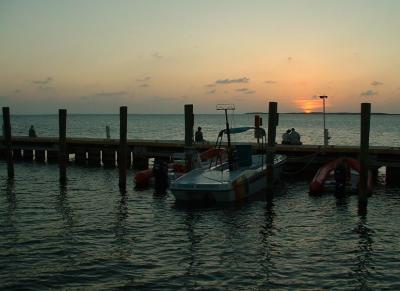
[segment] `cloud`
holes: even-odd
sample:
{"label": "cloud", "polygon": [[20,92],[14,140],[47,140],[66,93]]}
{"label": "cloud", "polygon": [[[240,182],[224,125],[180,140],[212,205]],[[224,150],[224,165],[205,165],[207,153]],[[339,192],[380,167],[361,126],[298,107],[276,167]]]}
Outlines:
{"label": "cloud", "polygon": [[248,83],[250,79],[246,77],[241,77],[243,78],[231,79],[222,79],[215,81],[215,84],[224,84],[241,83]]}
{"label": "cloud", "polygon": [[150,85],[146,83],[142,84],[141,84],[137,87],[146,88],[150,86]]}
{"label": "cloud", "polygon": [[369,97],[377,95],[379,93],[376,91],[371,90],[367,90],[365,91],[360,93],[361,96],[365,96]]}
{"label": "cloud", "polygon": [[267,84],[276,84],[277,82],[272,80],[268,80],[264,82]]}
{"label": "cloud", "polygon": [[156,52],[157,53],[153,53],[151,56],[155,59],[159,59],[158,60],[163,58],[163,56]]}
{"label": "cloud", "polygon": [[288,62],[290,62],[294,59],[290,56],[287,58]]}
{"label": "cloud", "polygon": [[310,97],[311,100],[315,100],[319,99],[319,96],[318,95],[314,95]]}
{"label": "cloud", "polygon": [[216,91],[216,89],[214,89],[207,91],[206,94],[214,94]]}
{"label": "cloud", "polygon": [[150,76],[146,76],[141,79],[136,79],[136,82],[147,82],[151,80],[151,77]]}
{"label": "cloud", "polygon": [[370,85],[375,86],[379,86],[385,84],[383,82],[377,81],[376,80],[370,83],[372,84]]}
{"label": "cloud", "polygon": [[209,88],[213,88],[217,85],[213,84],[208,84],[206,85],[205,86],[205,87]]}
{"label": "cloud", "polygon": [[15,89],[13,93],[16,94],[20,93],[22,91],[20,89],[16,89],[16,91]]}
{"label": "cloud", "polygon": [[246,88],[240,88],[235,90],[236,92],[240,92],[244,94],[254,94],[256,91]]}
{"label": "cloud", "polygon": [[114,99],[124,97],[128,95],[128,92],[126,91],[103,91],[94,94],[85,96],[81,96],[80,99],[86,100],[93,99]]}
{"label": "cloud", "polygon": [[51,77],[47,77],[46,79],[42,80],[33,80],[32,83],[36,85],[42,86],[47,85],[53,81],[53,78]]}

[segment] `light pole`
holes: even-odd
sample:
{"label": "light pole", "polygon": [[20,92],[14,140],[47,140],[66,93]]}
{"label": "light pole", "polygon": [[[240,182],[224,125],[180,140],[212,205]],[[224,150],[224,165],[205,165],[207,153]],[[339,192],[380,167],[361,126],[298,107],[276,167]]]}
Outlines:
{"label": "light pole", "polygon": [[328,139],[329,139],[328,135],[328,130],[326,129],[325,112],[325,99],[326,99],[329,97],[324,95],[319,97],[323,100],[323,127],[324,131],[323,132],[324,142],[324,146],[325,148],[328,144]]}

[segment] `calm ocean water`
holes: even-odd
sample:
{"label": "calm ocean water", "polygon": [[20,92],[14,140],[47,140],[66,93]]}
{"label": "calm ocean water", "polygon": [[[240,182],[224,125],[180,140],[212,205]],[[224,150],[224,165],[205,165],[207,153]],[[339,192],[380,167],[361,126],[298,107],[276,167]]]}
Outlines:
{"label": "calm ocean water", "polygon": [[[128,138],[160,140],[184,140],[184,115],[138,115],[128,115]],[[111,138],[119,138],[119,115],[68,115],[67,122],[67,136],[72,137],[105,137],[105,126],[109,125],[111,129]],[[299,114],[280,114],[279,125],[277,129],[277,141],[280,141],[281,135],[289,128],[294,127],[301,134],[303,143],[308,144],[323,144],[323,123],[322,114],[309,115]],[[326,124],[331,136],[330,144],[343,145],[359,145],[360,125],[360,115],[333,115],[326,115]],[[370,145],[400,146],[400,115],[372,115],[371,120]],[[11,117],[13,135],[27,135],[30,125],[34,125],[38,136],[58,136],[58,115],[16,115]],[[195,127],[202,126],[204,133],[204,138],[209,141],[215,141],[218,133],[225,125],[224,115],[199,114],[195,116]],[[232,126],[252,126],[254,122],[254,116],[250,114],[236,114],[230,116],[230,122]],[[252,139],[252,133],[235,138],[248,141]],[[263,114],[263,127],[267,127],[268,116]]]}
{"label": "calm ocean water", "polygon": [[[357,212],[357,197],[353,195],[338,199],[331,195],[316,197],[308,196],[308,179],[285,179],[280,190],[275,193],[274,205],[267,209],[264,201],[250,201],[238,205],[195,208],[176,204],[172,195],[154,196],[151,189],[140,191],[134,189],[133,172],[129,171],[127,193],[123,196],[118,189],[118,169],[87,168],[71,165],[68,169],[68,183],[66,187],[59,187],[57,165],[41,165],[34,163],[17,163],[15,167],[16,177],[12,183],[6,179],[6,164],[0,160],[0,288],[7,290],[36,289],[104,289],[125,288],[135,290],[231,290],[299,289],[382,290],[400,290],[400,188],[385,186],[383,174],[379,173],[378,182],[370,199],[366,216],[359,216]],[[130,138],[163,139],[183,139],[183,115],[130,115],[128,124]],[[105,135],[104,125],[109,124],[117,138],[118,115],[73,115],[68,117],[68,136],[84,136],[101,137]],[[322,116],[282,115],[278,132],[294,126],[302,133],[304,143],[322,143]],[[399,146],[400,116],[373,116],[371,123],[371,143],[376,145]],[[330,116],[327,123],[335,144],[358,144],[359,116]],[[25,136],[30,124],[34,124],[40,136],[57,136],[57,116],[14,116],[12,120],[13,132]],[[213,140],[224,123],[222,115],[198,115],[194,123],[204,128],[206,139]],[[234,119],[234,126],[252,125],[253,116],[237,115]]]}

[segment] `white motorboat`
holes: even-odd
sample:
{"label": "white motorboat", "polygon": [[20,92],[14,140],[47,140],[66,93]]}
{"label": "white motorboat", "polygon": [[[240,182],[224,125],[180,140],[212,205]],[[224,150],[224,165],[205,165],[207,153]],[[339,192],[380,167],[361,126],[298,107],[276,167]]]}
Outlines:
{"label": "white motorboat", "polygon": [[[226,123],[226,129],[220,131],[217,139],[216,148],[220,148],[224,134],[228,137],[228,161],[219,164],[216,156],[215,163],[211,160],[209,168],[198,168],[188,172],[171,183],[170,189],[177,201],[203,201],[230,202],[239,201],[265,191],[267,187],[267,168],[264,154],[253,154],[253,150],[251,144],[239,144],[232,146],[230,140],[230,135],[245,132],[249,130],[256,130],[258,137],[261,137],[261,143],[259,143],[259,152],[265,152],[265,141],[266,137],[265,130],[259,127],[249,127],[229,128],[228,120]],[[282,155],[275,155],[274,166],[274,175],[275,181],[278,177],[282,166],[286,161],[286,156]],[[227,119],[226,111],[225,109],[226,121]]]}

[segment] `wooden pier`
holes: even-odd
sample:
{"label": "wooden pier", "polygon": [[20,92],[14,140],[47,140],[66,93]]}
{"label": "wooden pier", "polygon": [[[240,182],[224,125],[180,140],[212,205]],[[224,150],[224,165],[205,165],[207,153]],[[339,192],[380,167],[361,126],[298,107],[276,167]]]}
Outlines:
{"label": "wooden pier", "polygon": [[[120,145],[119,139],[83,138],[66,138],[66,145],[69,161],[78,164],[92,166],[117,167],[117,155]],[[360,147],[356,146],[343,146],[333,145],[325,147],[322,145],[284,145],[276,144],[275,149],[276,153],[288,155],[288,159],[287,172],[295,171],[303,167],[308,163],[314,168],[332,159],[342,156],[358,158],[360,154]],[[158,158],[169,159],[173,153],[184,153],[186,145],[184,140],[127,140],[127,168],[139,169],[148,168],[148,158]],[[18,160],[42,162],[54,163],[58,162],[58,155],[59,139],[54,137],[39,137],[35,138],[25,137],[12,137],[11,142],[11,146],[14,160]],[[369,146],[369,153],[370,167],[374,169],[385,166],[388,172],[388,176],[399,177],[400,167],[400,147]],[[203,144],[193,144],[192,147],[200,152],[213,147],[214,143],[205,143]],[[0,138],[0,158],[4,159],[6,150],[3,138]],[[257,148],[257,143],[252,143],[254,150]]]}

